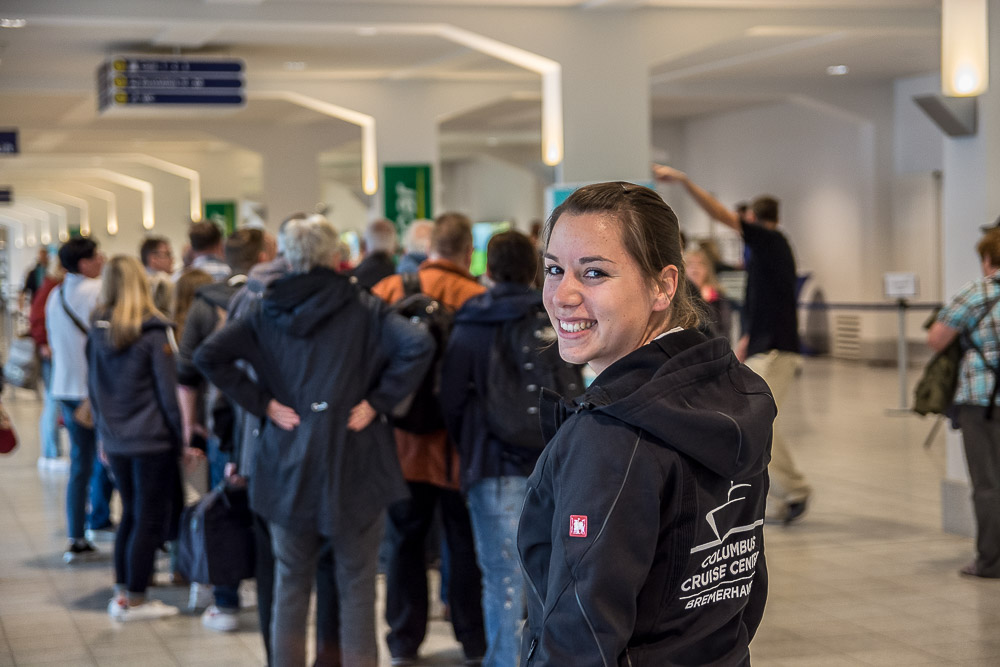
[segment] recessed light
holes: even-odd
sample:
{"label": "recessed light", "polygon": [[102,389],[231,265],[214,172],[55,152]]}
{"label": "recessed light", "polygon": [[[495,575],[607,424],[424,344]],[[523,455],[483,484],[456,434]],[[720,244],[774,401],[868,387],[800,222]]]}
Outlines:
{"label": "recessed light", "polygon": [[366,26],[364,27],[360,27],[356,29],[356,34],[363,36],[374,36],[378,34],[378,28],[371,26]]}
{"label": "recessed light", "polygon": [[0,28],[20,28],[25,27],[27,22],[25,19],[5,18],[0,18]]}
{"label": "recessed light", "polygon": [[296,71],[300,71],[306,69],[306,63],[303,61],[288,61],[284,63],[284,68],[287,70]]}
{"label": "recessed light", "polygon": [[849,67],[846,65],[831,65],[826,68],[827,74],[833,76],[841,76],[845,75],[849,73]]}

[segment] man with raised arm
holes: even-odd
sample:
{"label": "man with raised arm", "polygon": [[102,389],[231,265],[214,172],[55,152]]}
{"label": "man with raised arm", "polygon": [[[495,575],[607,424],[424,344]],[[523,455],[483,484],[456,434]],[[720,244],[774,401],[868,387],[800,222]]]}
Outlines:
{"label": "man with raised arm", "polygon": [[787,523],[796,520],[805,513],[811,490],[805,478],[797,468],[779,427],[782,399],[793,381],[800,364],[796,295],[796,268],[792,250],[786,238],[779,230],[779,201],[765,194],[754,199],[751,208],[756,222],[741,221],[736,211],[730,210],[707,191],[696,184],[683,172],[668,166],[653,164],[653,172],[657,181],[681,184],[698,205],[711,217],[740,233],[750,252],[746,267],[747,285],[742,319],[743,333],[735,348],[738,358],[765,379],[780,410],[774,426],[771,461],[769,465],[770,488],[767,505],[767,517]]}

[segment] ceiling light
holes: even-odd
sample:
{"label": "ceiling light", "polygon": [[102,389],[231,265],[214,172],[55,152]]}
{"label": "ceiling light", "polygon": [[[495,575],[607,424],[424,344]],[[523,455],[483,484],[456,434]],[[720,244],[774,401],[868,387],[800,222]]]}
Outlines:
{"label": "ceiling light", "polygon": [[306,63],[303,61],[288,61],[284,63],[284,69],[292,71],[300,71],[306,69]]}
{"label": "ceiling light", "polygon": [[0,18],[0,28],[20,28],[25,27],[27,22],[25,19],[16,18]]}
{"label": "ceiling light", "polygon": [[849,67],[846,65],[831,65],[826,68],[827,74],[831,76],[841,76],[845,75],[849,73]]}
{"label": "ceiling light", "polygon": [[360,36],[374,36],[378,34],[378,28],[371,26],[366,26],[364,27],[360,27],[356,29],[356,34]]}
{"label": "ceiling light", "polygon": [[968,97],[980,95],[988,89],[989,69],[987,10],[988,4],[986,0],[943,0],[942,5],[942,49],[941,68],[942,90],[945,96]]}

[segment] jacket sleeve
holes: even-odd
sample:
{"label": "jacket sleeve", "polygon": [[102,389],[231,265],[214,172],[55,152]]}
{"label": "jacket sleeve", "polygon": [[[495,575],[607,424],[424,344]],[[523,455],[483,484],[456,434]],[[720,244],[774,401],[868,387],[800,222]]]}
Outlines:
{"label": "jacket sleeve", "polygon": [[190,387],[196,387],[202,383],[202,376],[194,362],[195,351],[214,331],[217,321],[217,315],[214,307],[203,299],[196,298],[190,309],[178,346],[177,365],[177,375],[179,384]]}
{"label": "jacket sleeve", "polygon": [[605,667],[618,664],[637,623],[637,598],[646,582],[655,556],[661,517],[661,492],[667,475],[635,432],[622,426],[602,427],[590,420],[587,430],[577,427],[558,456],[550,459],[555,495],[551,538],[553,546],[541,627],[536,638],[539,664],[581,667]]}
{"label": "jacket sleeve", "polygon": [[157,402],[172,433],[178,452],[183,441],[180,410],[177,400],[177,371],[174,356],[165,331],[157,329],[149,332],[147,342],[149,346],[150,362]]}
{"label": "jacket sleeve", "polygon": [[239,360],[246,360],[255,368],[262,368],[257,339],[252,324],[245,319],[230,322],[210,336],[199,346],[194,355],[194,366],[209,380],[240,406],[255,416],[262,417],[266,414],[267,406],[272,397],[263,387],[252,380],[243,369],[235,363]]}
{"label": "jacket sleeve", "polygon": [[379,356],[387,362],[374,386],[365,398],[378,413],[387,414],[418,387],[433,359],[434,341],[430,335],[397,313],[390,311],[385,305],[371,300],[370,305],[377,309],[376,316],[379,320],[378,342]]}
{"label": "jacket sleeve", "polygon": [[37,347],[49,344],[46,329],[45,309],[47,300],[53,289],[58,284],[53,282],[46,282],[34,296],[31,304],[29,318],[30,334]]}
{"label": "jacket sleeve", "polygon": [[442,362],[439,399],[447,430],[455,438],[462,456],[463,440],[457,436],[463,432],[464,418],[468,403],[474,398],[470,387],[473,375],[472,369],[473,357],[467,340],[468,326],[456,325],[452,331]]}

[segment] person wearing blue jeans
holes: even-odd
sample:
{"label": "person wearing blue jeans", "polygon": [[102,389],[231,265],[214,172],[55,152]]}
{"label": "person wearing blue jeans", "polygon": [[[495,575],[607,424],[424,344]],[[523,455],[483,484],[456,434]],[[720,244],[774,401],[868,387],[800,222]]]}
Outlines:
{"label": "person wearing blue jeans", "polygon": [[[100,529],[110,525],[110,498],[113,487],[106,470],[97,457],[96,434],[94,430],[84,427],[75,420],[73,415],[82,400],[59,400],[59,405],[68,431],[71,447],[71,464],[66,499],[68,530],[68,537],[76,544],[88,544],[78,551],[70,550],[63,556],[67,563],[82,557],[94,554],[97,550],[85,540],[85,528]],[[88,507],[88,487],[89,491],[89,512]]]}
{"label": "person wearing blue jeans", "polygon": [[519,518],[527,487],[527,476],[506,476],[483,479],[468,490],[467,498],[479,565],[483,575],[483,611],[488,648],[483,665],[516,665],[521,643],[521,633],[526,607],[524,582],[516,542]]}
{"label": "person wearing blue jeans", "polygon": [[52,364],[51,359],[41,358],[40,371],[43,387],[43,407],[39,422],[39,431],[41,439],[41,458],[48,460],[53,460],[59,458],[58,419],[59,408],[51,394],[51,380]]}

